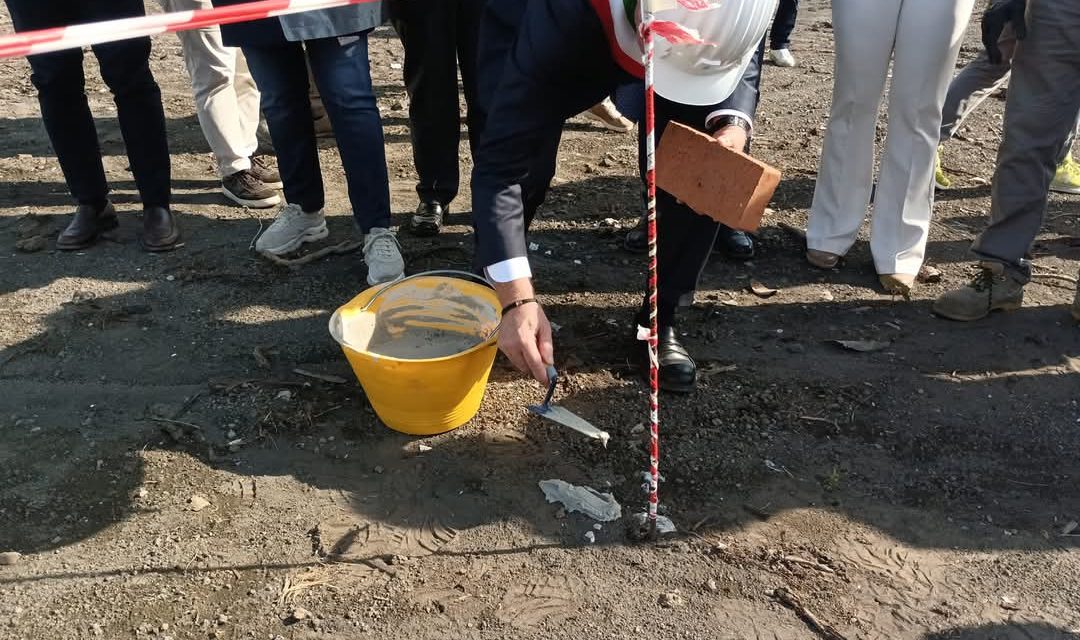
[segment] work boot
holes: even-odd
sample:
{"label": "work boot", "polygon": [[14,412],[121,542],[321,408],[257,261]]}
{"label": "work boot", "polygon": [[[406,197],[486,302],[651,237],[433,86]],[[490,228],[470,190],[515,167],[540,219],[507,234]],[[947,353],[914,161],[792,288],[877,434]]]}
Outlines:
{"label": "work boot", "polygon": [[1071,194],[1080,194],[1080,165],[1069,155],[1057,168],[1053,179],[1050,185],[1050,190],[1057,192]]}
{"label": "work boot", "polygon": [[103,234],[118,227],[118,222],[115,210],[111,202],[106,201],[105,205],[99,209],[91,205],[79,205],[76,210],[73,219],[57,238],[56,245],[59,250],[68,251],[80,250],[88,247],[95,243]]}
{"label": "work boot", "polygon": [[615,132],[624,133],[632,131],[634,127],[634,123],[621,114],[609,98],[605,98],[605,100],[584,112],[583,115],[597,122],[605,128]]}
{"label": "work boot", "polygon": [[280,189],[284,187],[278,170],[270,159],[274,156],[262,155],[255,155],[250,158],[251,169],[249,170],[254,177],[271,189]]}
{"label": "work boot", "polygon": [[972,321],[982,319],[995,310],[1011,311],[1018,309],[1023,305],[1024,285],[1009,275],[1004,264],[995,262],[980,262],[980,272],[965,286],[942,294],[934,303],[933,308],[934,313],[946,318],[959,321]]}
{"label": "work boot", "polygon": [[140,237],[140,242],[143,249],[149,252],[161,252],[173,250],[178,246],[180,238],[180,230],[172,214],[168,208],[157,206],[144,207],[143,216],[143,231]]}
{"label": "work boot", "polygon": [[401,254],[399,244],[395,234],[387,228],[372,228],[365,237],[363,251],[364,260],[368,267],[367,283],[371,285],[393,282],[404,278],[404,260]]}
{"label": "work boot", "polygon": [[290,203],[282,208],[276,219],[257,240],[255,247],[257,251],[278,255],[282,255],[292,252],[304,243],[317,241],[328,237],[328,230],[322,210],[311,213],[305,213],[299,205]]}
{"label": "work boot", "polygon": [[941,150],[940,146],[935,154],[934,173],[935,184],[938,189],[946,190],[952,187],[952,180],[943,170],[941,162]]}
{"label": "work boot", "polygon": [[242,170],[226,176],[222,180],[222,193],[229,199],[242,206],[253,208],[267,208],[279,204],[281,199],[275,190],[271,188],[259,179],[253,171]]}
{"label": "work boot", "polygon": [[438,235],[443,224],[445,214],[448,212],[448,208],[436,201],[420,203],[415,213],[411,218],[408,229],[412,235],[420,237],[428,237]]}

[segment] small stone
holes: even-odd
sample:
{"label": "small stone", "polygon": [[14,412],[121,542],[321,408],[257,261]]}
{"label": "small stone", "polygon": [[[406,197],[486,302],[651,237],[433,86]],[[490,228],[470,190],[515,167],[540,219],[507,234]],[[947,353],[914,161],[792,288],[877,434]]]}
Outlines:
{"label": "small stone", "polygon": [[300,621],[308,619],[311,617],[311,613],[307,610],[299,606],[295,606],[290,613],[290,619],[294,621]]}
{"label": "small stone", "polygon": [[226,436],[229,440],[234,439],[237,437],[237,432],[236,434],[235,430],[230,429],[227,433]]}
{"label": "small stone", "polygon": [[221,625],[227,624],[229,622],[229,618],[228,616],[224,614],[220,614],[217,619],[218,624]]}
{"label": "small stone", "polygon": [[212,504],[206,499],[198,495],[193,495],[189,498],[188,505],[188,510],[195,512],[199,512]]}
{"label": "small stone", "polygon": [[282,390],[276,395],[276,399],[281,400],[286,402],[291,400],[293,395],[290,390]]}
{"label": "small stone", "polygon": [[91,624],[91,633],[95,636],[101,636],[104,634],[102,626],[97,623]]}
{"label": "small stone", "polygon": [[175,276],[173,275],[167,275],[165,279],[170,282],[175,281]]}
{"label": "small stone", "polygon": [[591,544],[595,543],[596,538],[595,537],[595,533],[592,531],[587,531],[584,536],[586,540],[589,544]]}
{"label": "small stone", "polygon": [[0,553],[0,566],[12,566],[17,564],[21,561],[22,555],[18,552],[11,551]]}
{"label": "small stone", "polygon": [[144,487],[140,487],[135,494],[137,498],[141,499],[145,499],[148,495],[148,490]]}
{"label": "small stone", "polygon": [[161,627],[160,625],[160,630],[163,632],[168,631],[170,627],[169,623],[162,623]]}
{"label": "small stone", "polygon": [[679,592],[675,591],[662,594],[659,599],[660,606],[664,608],[675,608],[683,606],[684,600]]}
{"label": "small stone", "polygon": [[23,253],[33,253],[38,252],[46,248],[48,243],[48,238],[44,235],[35,235],[30,237],[18,240],[15,245],[16,250]]}
{"label": "small stone", "polygon": [[537,243],[533,242],[528,244],[528,248],[529,250],[534,252],[539,250],[541,246]]}
{"label": "small stone", "polygon": [[830,290],[824,290],[821,295],[822,300],[829,302],[834,301],[834,296]]}
{"label": "small stone", "polygon": [[705,586],[706,590],[713,593],[718,593],[719,589],[716,579],[711,578],[706,581]]}
{"label": "small stone", "polygon": [[383,466],[379,465],[378,465],[374,467],[373,472],[376,474],[383,474],[385,470]]}
{"label": "small stone", "polygon": [[390,67],[393,69],[398,70],[402,69],[402,64],[400,63],[395,62],[390,64]]}
{"label": "small stone", "polygon": [[609,217],[610,218],[604,218],[601,223],[601,226],[605,227],[614,228],[618,228],[619,224],[617,220]]}
{"label": "small stone", "polygon": [[602,529],[602,525],[598,523],[594,523],[596,524],[593,524],[593,529],[596,531],[601,531]]}

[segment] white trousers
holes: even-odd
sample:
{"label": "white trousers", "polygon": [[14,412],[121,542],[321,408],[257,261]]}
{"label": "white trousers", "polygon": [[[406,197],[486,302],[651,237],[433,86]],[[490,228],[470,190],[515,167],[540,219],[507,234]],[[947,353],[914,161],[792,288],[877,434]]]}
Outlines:
{"label": "white trousers", "polygon": [[[217,161],[219,173],[222,177],[250,168],[250,158],[258,147],[257,133],[260,117],[260,96],[240,49],[223,46],[219,27],[208,28],[179,32],[185,61],[192,83],[195,107],[202,131]],[[212,8],[212,0],[158,0],[166,11],[179,11]]]}
{"label": "white trousers", "polygon": [[878,111],[892,58],[892,77],[888,100],[888,131],[877,184],[871,230],[871,249],[878,274],[916,274],[923,263],[933,203],[933,169],[943,102],[975,0],[833,0],[832,9],[836,52],[833,100],[807,231],[807,247],[843,256],[853,245],[869,204],[873,179],[875,131]]}

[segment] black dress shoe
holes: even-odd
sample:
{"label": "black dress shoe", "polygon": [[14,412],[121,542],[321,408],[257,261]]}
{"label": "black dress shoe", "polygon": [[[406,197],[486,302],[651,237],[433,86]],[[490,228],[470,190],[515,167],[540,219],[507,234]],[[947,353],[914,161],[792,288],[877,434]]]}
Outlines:
{"label": "black dress shoe", "polygon": [[420,237],[429,237],[438,235],[443,224],[445,214],[448,212],[448,208],[438,202],[426,202],[420,204],[416,212],[412,217],[408,228],[412,235]]}
{"label": "black dress shoe", "polygon": [[737,230],[721,225],[714,244],[713,251],[733,260],[751,260],[755,255],[755,246],[753,238],[745,232]]}
{"label": "black dress shoe", "polygon": [[100,210],[90,205],[79,205],[72,220],[57,238],[56,245],[59,250],[66,251],[80,250],[88,247],[95,243],[103,234],[117,228],[118,224],[116,212],[112,204],[108,202]]}
{"label": "black dress shoe", "polygon": [[690,393],[696,386],[696,364],[686,349],[679,341],[674,327],[660,327],[658,338],[659,374],[659,385],[662,390],[680,393]]}
{"label": "black dress shoe", "polygon": [[139,238],[143,249],[149,252],[158,252],[171,251],[177,247],[180,239],[180,229],[168,208],[153,206],[144,208],[143,215],[143,232]]}

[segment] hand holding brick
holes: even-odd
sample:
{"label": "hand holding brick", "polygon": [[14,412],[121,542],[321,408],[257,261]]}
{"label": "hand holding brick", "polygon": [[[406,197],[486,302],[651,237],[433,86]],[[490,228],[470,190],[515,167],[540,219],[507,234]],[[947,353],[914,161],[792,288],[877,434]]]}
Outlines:
{"label": "hand holding brick", "polygon": [[704,215],[735,229],[753,231],[758,228],[765,209],[780,180],[780,171],[747,155],[724,148],[714,138],[673,121],[667,126],[657,150],[656,171],[657,186],[683,202],[697,213]]}

